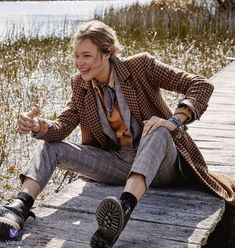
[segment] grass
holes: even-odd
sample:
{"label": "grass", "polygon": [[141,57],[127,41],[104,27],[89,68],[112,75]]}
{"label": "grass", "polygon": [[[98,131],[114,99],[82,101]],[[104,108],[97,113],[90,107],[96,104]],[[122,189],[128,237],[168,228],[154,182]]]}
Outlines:
{"label": "grass", "polygon": [[[22,167],[26,165],[32,155],[36,142],[28,136],[19,136],[17,129],[17,120],[19,113],[29,110],[33,106],[37,106],[40,110],[42,116],[53,119],[60,112],[70,96],[70,77],[75,71],[72,58],[69,38],[62,34],[61,37],[54,35],[44,38],[34,38],[26,37],[22,30],[8,31],[9,35],[0,45],[0,103],[1,107],[0,118],[0,163],[1,169],[0,176],[3,186],[0,192],[0,198],[7,201],[20,188],[17,179]],[[171,65],[191,72],[209,77],[229,63],[224,56],[235,56],[234,22],[233,13],[228,10],[220,12],[215,8],[209,7],[204,4],[198,5],[194,2],[170,0],[168,1],[154,1],[148,6],[141,7],[137,4],[117,11],[111,9],[102,16],[95,15],[95,19],[99,19],[114,27],[124,48],[122,55],[126,56],[144,51],[148,51],[159,59]],[[177,96],[164,92],[166,99],[170,106],[174,104]],[[52,179],[50,189],[60,182],[61,172],[57,172]],[[70,139],[76,142],[80,139],[78,130]],[[36,27],[34,32],[38,32],[41,27]],[[12,192],[6,194],[6,189]]]}
{"label": "grass", "polygon": [[[200,5],[197,1],[189,1],[171,0],[167,1],[159,0],[155,0],[149,5],[142,7],[137,3],[128,8],[124,8],[119,11],[112,9],[106,13],[101,17],[97,15],[97,18],[114,27],[122,43],[125,48],[125,56],[139,51],[148,51],[164,61],[173,65],[194,73],[198,73],[207,77],[211,76],[222,67],[224,67],[227,63],[225,56],[235,55],[235,11],[220,11],[219,7],[215,5],[208,6],[208,1],[200,1]],[[209,61],[213,62],[213,66],[207,66]]]}

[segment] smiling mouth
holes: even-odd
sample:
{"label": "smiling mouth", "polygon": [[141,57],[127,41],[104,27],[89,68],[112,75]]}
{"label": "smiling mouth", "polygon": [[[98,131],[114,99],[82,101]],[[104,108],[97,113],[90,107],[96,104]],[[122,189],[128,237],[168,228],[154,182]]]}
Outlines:
{"label": "smiling mouth", "polygon": [[89,69],[84,70],[86,69],[81,69],[79,70],[81,74],[86,74],[91,70]]}

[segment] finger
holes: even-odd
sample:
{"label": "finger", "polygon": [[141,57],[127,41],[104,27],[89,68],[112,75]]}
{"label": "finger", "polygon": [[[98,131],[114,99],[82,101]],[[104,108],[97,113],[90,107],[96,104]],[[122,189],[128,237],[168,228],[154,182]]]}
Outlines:
{"label": "finger", "polygon": [[26,132],[30,132],[32,129],[31,128],[20,125],[19,127],[20,131]]}
{"label": "finger", "polygon": [[142,137],[146,136],[151,128],[153,126],[150,124],[146,124],[144,127],[143,134],[142,132]]}
{"label": "finger", "polygon": [[19,133],[26,134],[30,132],[32,130],[29,128],[21,127],[20,125],[19,129]]}
{"label": "finger", "polygon": [[143,121],[144,127],[143,128],[142,137],[146,135],[146,132],[147,124],[149,120],[145,120]]}
{"label": "finger", "polygon": [[20,125],[18,126],[29,128],[33,128],[35,124],[35,121],[33,120],[26,120],[26,121],[23,119],[19,119],[18,124]]}
{"label": "finger", "polygon": [[19,134],[22,135],[24,134],[28,134],[30,132],[19,130]]}
{"label": "finger", "polygon": [[157,123],[156,123],[149,129],[148,134],[150,134],[155,131],[155,130],[161,126],[161,124],[160,126],[158,121]]}
{"label": "finger", "polygon": [[28,116],[33,119],[33,118],[37,116],[38,112],[39,112],[37,107],[32,107],[32,110],[28,112]]}
{"label": "finger", "polygon": [[28,112],[26,113],[27,112],[20,114],[19,117],[19,121],[23,121],[22,122],[24,121],[26,123],[33,123],[34,122],[32,118],[28,116]]}
{"label": "finger", "polygon": [[33,125],[34,127],[39,125],[39,119],[37,117],[33,119],[34,123]]}

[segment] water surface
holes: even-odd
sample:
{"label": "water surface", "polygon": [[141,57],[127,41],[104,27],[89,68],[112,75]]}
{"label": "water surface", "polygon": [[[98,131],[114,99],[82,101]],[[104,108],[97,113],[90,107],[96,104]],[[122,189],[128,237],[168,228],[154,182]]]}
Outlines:
{"label": "water surface", "polygon": [[0,2],[0,40],[11,37],[13,37],[22,32],[28,36],[47,36],[51,34],[62,35],[68,35],[76,24],[82,21],[93,19],[95,12],[101,14],[108,8],[112,6],[116,9],[138,2],[141,4],[146,4],[151,2],[151,0],[120,0],[98,1],[92,0],[94,1],[41,1],[7,2],[9,1]]}

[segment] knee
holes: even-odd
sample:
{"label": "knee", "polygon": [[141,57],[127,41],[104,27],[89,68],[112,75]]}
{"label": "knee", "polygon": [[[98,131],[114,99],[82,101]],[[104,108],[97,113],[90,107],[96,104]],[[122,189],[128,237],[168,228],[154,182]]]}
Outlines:
{"label": "knee", "polygon": [[164,143],[167,147],[167,145],[173,142],[173,140],[170,133],[168,129],[164,127],[159,127],[150,134],[143,137],[140,142],[140,145],[144,145],[146,148],[146,145],[152,146],[153,144],[155,147],[159,145],[162,146]]}
{"label": "knee", "polygon": [[167,146],[173,143],[173,139],[172,138],[169,130],[165,127],[158,127],[154,132],[149,135],[145,141],[145,142],[156,145],[161,145],[165,144]]}
{"label": "knee", "polygon": [[156,129],[151,135],[154,137],[159,138],[159,136],[163,137],[167,139],[171,137],[170,131],[165,127],[160,127]]}
{"label": "knee", "polygon": [[51,148],[49,148],[50,146],[50,142],[44,141],[42,141],[38,144],[37,149],[38,150],[47,150]]}
{"label": "knee", "polygon": [[38,146],[34,155],[37,159],[41,160],[52,161],[59,161],[60,159],[61,153],[58,148],[58,142],[54,142],[42,141],[44,142],[40,142]]}
{"label": "knee", "polygon": [[42,153],[43,151],[43,153],[46,152],[46,153],[54,151],[55,143],[57,142],[53,142],[43,141],[39,143],[37,147],[37,151]]}

